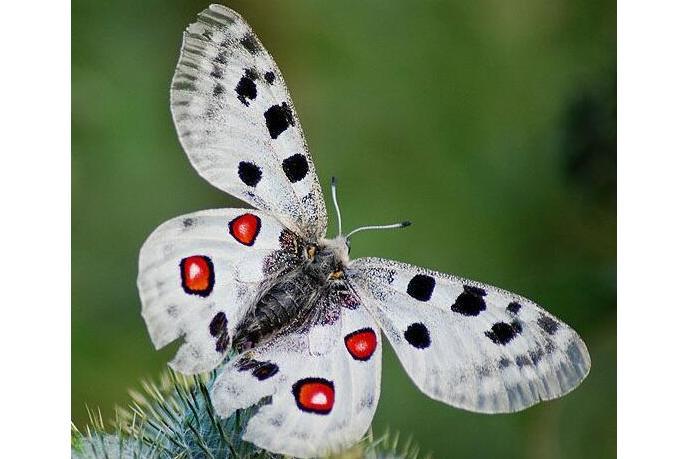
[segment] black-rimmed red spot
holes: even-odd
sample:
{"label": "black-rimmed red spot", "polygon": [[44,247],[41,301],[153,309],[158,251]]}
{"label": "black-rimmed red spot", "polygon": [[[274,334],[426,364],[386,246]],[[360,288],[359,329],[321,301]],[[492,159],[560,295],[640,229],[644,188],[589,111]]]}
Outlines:
{"label": "black-rimmed red spot", "polygon": [[188,294],[192,294],[207,297],[212,291],[215,281],[213,264],[210,258],[206,256],[197,255],[188,257],[181,260],[180,265],[181,284],[184,290]]}
{"label": "black-rimmed red spot", "polygon": [[334,405],[335,397],[335,390],[332,382],[322,378],[305,378],[296,382],[293,386],[292,391],[298,408],[306,412],[324,415],[330,413]]}
{"label": "black-rimmed red spot", "polygon": [[376,349],[377,345],[377,338],[375,332],[370,328],[366,328],[352,332],[345,337],[344,340],[346,348],[352,357],[357,360],[364,361],[368,360],[372,356]]}
{"label": "black-rimmed red spot", "polygon": [[249,247],[253,245],[260,231],[261,226],[261,222],[260,218],[252,214],[249,213],[239,216],[228,223],[230,233],[238,242]]}

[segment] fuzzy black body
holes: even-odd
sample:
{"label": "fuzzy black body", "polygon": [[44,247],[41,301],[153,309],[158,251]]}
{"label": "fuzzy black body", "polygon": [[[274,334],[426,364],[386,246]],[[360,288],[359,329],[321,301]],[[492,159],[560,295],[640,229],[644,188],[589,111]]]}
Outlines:
{"label": "fuzzy black body", "polygon": [[232,347],[239,353],[255,347],[272,337],[285,332],[293,332],[308,329],[313,323],[330,321],[339,316],[340,297],[349,291],[344,274],[342,261],[336,251],[326,246],[319,246],[315,244],[304,244],[304,261],[294,269],[273,279],[266,287],[264,292],[238,325],[234,334]]}

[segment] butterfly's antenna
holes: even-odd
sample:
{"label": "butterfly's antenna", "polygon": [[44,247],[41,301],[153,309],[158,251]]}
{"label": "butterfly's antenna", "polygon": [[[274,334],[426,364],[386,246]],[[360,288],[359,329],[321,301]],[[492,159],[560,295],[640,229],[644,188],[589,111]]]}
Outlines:
{"label": "butterfly's antenna", "polygon": [[349,240],[352,235],[358,232],[368,230],[394,229],[407,227],[411,225],[411,221],[404,221],[399,223],[387,225],[382,225],[368,226],[360,227],[354,230],[347,234],[345,238]]}
{"label": "butterfly's antenna", "polygon": [[336,211],[337,215],[338,223],[338,236],[342,236],[342,223],[341,214],[339,206],[337,199],[336,184],[336,178],[333,176],[331,179],[331,189],[332,197]]}

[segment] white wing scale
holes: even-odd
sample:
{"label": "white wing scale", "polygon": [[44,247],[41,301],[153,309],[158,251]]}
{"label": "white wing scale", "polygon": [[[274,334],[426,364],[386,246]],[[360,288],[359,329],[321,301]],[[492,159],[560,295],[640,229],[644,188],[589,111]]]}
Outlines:
{"label": "white wing scale", "polygon": [[277,217],[289,228],[306,239],[317,240],[325,235],[327,219],[321,188],[292,102],[283,78],[275,63],[243,18],[233,11],[221,5],[212,5],[198,15],[198,21],[190,25],[185,32],[180,58],[172,81],[171,98],[172,113],[181,143],[197,171],[213,185]]}
{"label": "white wing scale", "polygon": [[375,258],[356,259],[349,268],[354,288],[386,334],[407,372],[421,390],[429,396],[456,407],[478,412],[493,413],[519,411],[541,401],[562,396],[577,386],[587,376],[591,361],[584,343],[572,329],[527,299],[494,287],[401,263]]}

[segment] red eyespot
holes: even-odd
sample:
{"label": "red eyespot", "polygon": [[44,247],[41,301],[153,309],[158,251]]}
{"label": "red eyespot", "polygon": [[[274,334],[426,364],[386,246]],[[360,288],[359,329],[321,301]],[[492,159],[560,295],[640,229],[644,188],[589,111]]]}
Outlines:
{"label": "red eyespot", "polygon": [[197,255],[185,258],[180,263],[181,281],[184,291],[189,294],[194,294],[205,297],[211,293],[214,285],[214,269],[210,257]]}
{"label": "red eyespot", "polygon": [[335,398],[335,392],[333,382],[320,378],[306,378],[299,381],[293,385],[293,392],[297,406],[303,411],[324,415],[330,413],[333,407]]}
{"label": "red eyespot", "polygon": [[260,231],[261,225],[261,219],[254,215],[248,213],[240,216],[232,220],[228,225],[230,233],[237,241],[244,245],[249,246],[253,245]]}
{"label": "red eyespot", "polygon": [[372,356],[376,349],[377,345],[377,338],[375,332],[370,328],[366,328],[350,333],[344,338],[345,346],[352,357],[357,360],[366,361]]}

